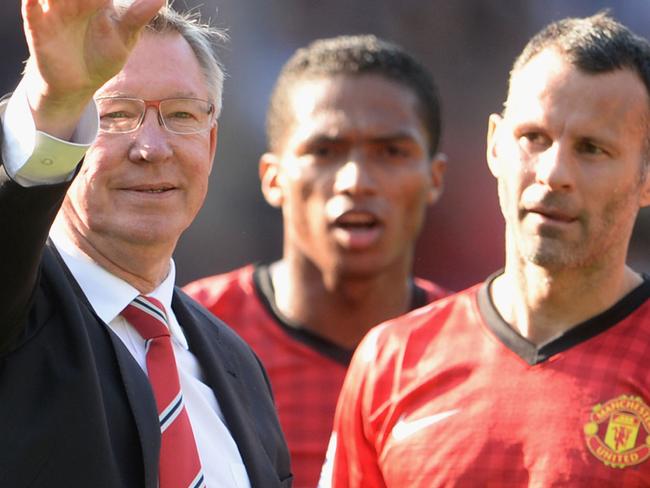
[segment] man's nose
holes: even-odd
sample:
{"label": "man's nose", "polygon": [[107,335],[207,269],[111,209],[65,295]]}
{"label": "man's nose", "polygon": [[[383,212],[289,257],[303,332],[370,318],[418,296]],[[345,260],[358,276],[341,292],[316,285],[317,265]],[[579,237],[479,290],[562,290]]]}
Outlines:
{"label": "man's nose", "polygon": [[346,162],[337,170],[334,190],[336,193],[359,194],[374,193],[376,183],[369,166],[371,163],[367,160],[361,151],[354,151],[349,154]]}
{"label": "man's nose", "polygon": [[568,145],[561,141],[555,141],[545,151],[538,156],[535,168],[536,181],[552,190],[570,190],[574,185],[573,164],[571,151]]}
{"label": "man's nose", "polygon": [[140,126],[134,133],[134,139],[129,152],[130,159],[134,161],[149,162],[163,161],[171,156],[172,152],[170,141],[171,134],[165,129],[161,120],[158,110],[154,107],[148,107]]}

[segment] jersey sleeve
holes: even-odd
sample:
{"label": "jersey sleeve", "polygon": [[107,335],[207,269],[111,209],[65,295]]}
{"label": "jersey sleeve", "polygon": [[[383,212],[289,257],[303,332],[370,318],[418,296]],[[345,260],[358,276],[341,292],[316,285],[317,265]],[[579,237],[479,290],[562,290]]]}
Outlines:
{"label": "jersey sleeve", "polygon": [[[370,399],[373,395],[372,379],[368,374],[373,371],[377,340],[381,327],[371,331],[361,343],[356,351],[349,368],[338,400],[330,447],[320,486],[336,488],[379,488],[385,486],[378,462],[375,435],[368,418]],[[331,480],[325,481],[326,476],[331,476]]]}

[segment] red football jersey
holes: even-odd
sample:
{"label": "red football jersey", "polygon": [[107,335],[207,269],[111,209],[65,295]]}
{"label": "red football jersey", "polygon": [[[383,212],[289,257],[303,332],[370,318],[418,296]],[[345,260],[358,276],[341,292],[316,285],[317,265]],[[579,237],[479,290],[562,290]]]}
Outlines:
{"label": "red football jersey", "polygon": [[[525,340],[504,322],[490,301],[487,284],[479,285],[372,329],[354,354],[339,400],[332,439],[322,486],[373,488],[377,487],[422,488],[451,487],[650,487],[650,368],[650,282],[646,281],[610,309],[539,347]],[[324,477],[330,467],[332,479]]]}
{"label": "red football jersey", "polygon": [[[291,324],[276,308],[268,267],[264,266],[256,267],[250,265],[226,274],[204,278],[186,286],[185,291],[234,329],[254,350],[266,368],[273,390],[280,420],[290,451],[295,488],[313,488],[317,485],[331,430],[336,402],[349,363],[352,356],[352,351],[341,348],[322,338],[303,329],[297,324]],[[417,279],[412,306],[416,308],[448,294],[445,290],[428,281]]]}

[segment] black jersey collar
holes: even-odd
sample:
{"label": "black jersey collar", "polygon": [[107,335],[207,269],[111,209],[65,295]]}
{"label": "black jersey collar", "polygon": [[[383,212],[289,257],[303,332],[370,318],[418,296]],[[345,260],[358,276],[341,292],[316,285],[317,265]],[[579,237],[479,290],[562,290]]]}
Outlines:
{"label": "black jersey collar", "polygon": [[502,342],[507,347],[518,355],[530,365],[538,364],[557,354],[581,343],[605,331],[620,322],[632,313],[650,297],[650,278],[644,274],[642,283],[623,297],[611,307],[603,312],[569,329],[559,336],[541,345],[536,345],[529,341],[512,328],[501,316],[494,306],[489,292],[494,279],[503,272],[499,271],[488,278],[480,288],[478,292],[478,306],[485,323]]}
{"label": "black jersey collar", "polygon": [[[275,293],[270,273],[269,265],[256,265],[253,276],[254,283],[257,293],[266,309],[284,331],[296,340],[337,362],[346,366],[350,363],[354,350],[342,347],[310,331],[301,324],[293,322],[283,315],[277,306],[275,298]],[[410,310],[421,307],[428,303],[426,290],[418,286],[413,281]]]}

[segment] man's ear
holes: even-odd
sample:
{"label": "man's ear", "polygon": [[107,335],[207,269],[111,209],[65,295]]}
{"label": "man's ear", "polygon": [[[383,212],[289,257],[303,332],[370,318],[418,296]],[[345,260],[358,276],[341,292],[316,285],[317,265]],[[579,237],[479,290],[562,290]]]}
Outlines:
{"label": "man's ear", "polygon": [[429,191],[428,202],[431,205],[438,201],[443,192],[444,182],[444,175],[446,171],[447,163],[447,157],[444,153],[438,152],[433,157],[430,162],[431,178],[431,187]]}
{"label": "man's ear", "polygon": [[271,206],[278,208],[282,207],[283,199],[283,192],[278,180],[279,176],[279,168],[280,162],[278,156],[272,152],[267,152],[260,157],[258,170],[261,184],[261,189],[265,199]]}
{"label": "man's ear", "polygon": [[498,156],[498,148],[497,144],[499,127],[503,119],[500,115],[494,113],[490,115],[489,120],[487,138],[487,144],[486,155],[488,166],[492,174],[496,178],[498,178],[500,172]]}
{"label": "man's ear", "polygon": [[210,159],[211,163],[210,168],[211,173],[218,143],[218,123],[217,121],[211,129],[209,135],[209,143]]}

